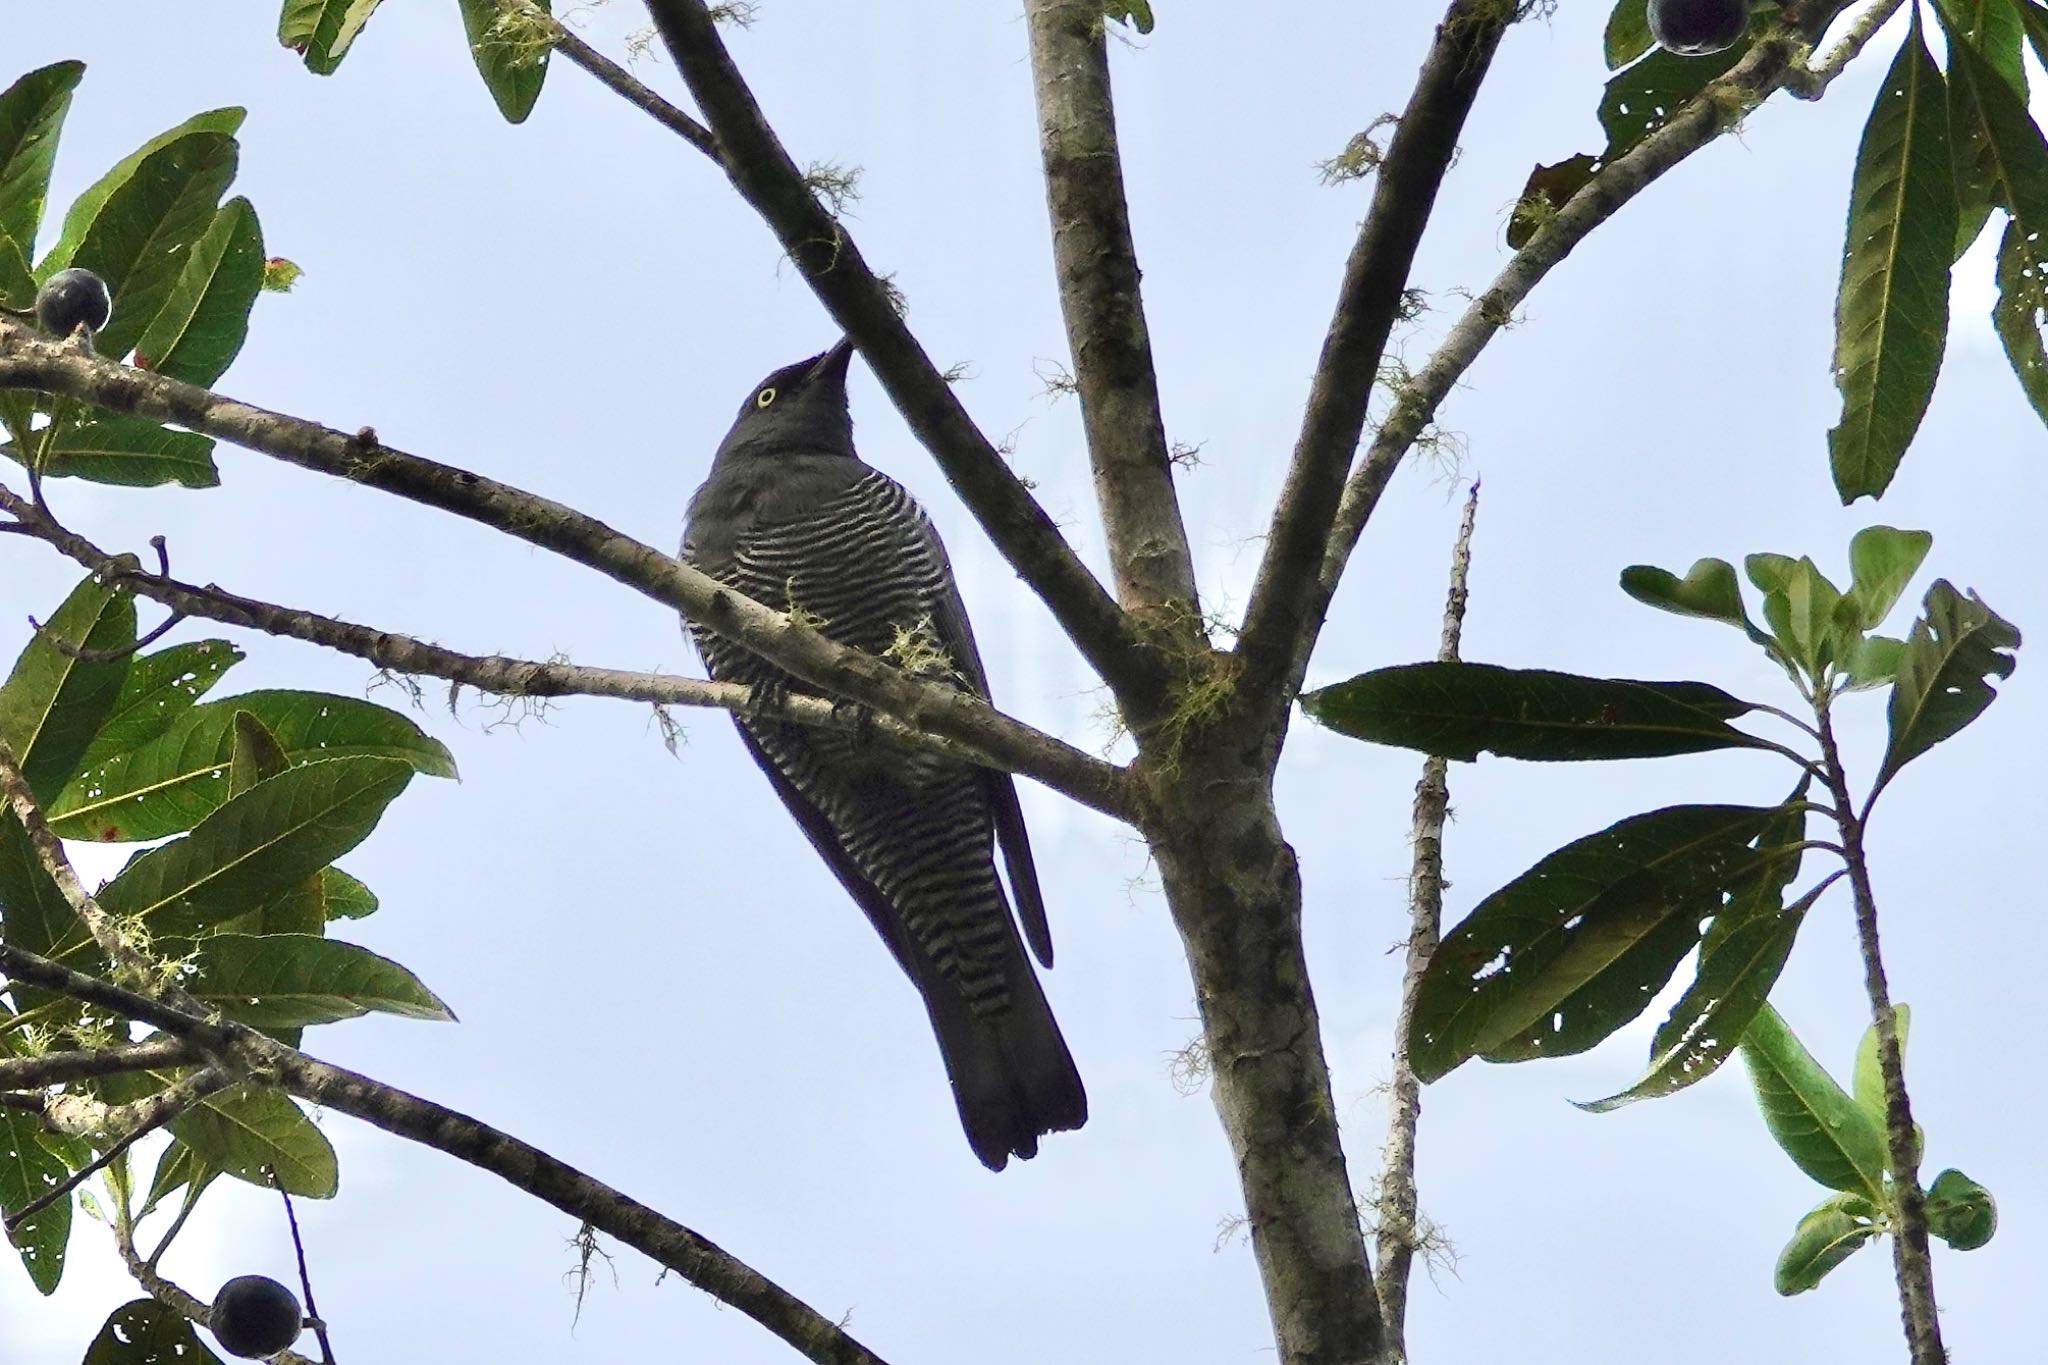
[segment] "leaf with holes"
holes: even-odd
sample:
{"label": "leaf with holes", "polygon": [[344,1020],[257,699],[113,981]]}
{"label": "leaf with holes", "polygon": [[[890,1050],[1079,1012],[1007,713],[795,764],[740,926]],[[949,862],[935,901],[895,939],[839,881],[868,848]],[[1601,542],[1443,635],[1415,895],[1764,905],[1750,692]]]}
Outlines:
{"label": "leaf with holes", "polygon": [[244,655],[229,641],[215,639],[189,642],[135,657],[110,713],[79,760],[81,770],[137,748],[169,730]]}
{"label": "leaf with holes", "polygon": [[1994,191],[1994,171],[1987,163],[1997,156],[1991,145],[1982,87],[1987,81],[2004,89],[2023,109],[2027,82],[2021,50],[2023,26],[2013,0],[1936,0],[1936,11],[1948,39],[1948,97],[1951,145],[1959,204],[1959,226],[1952,254],[1959,259],[1981,233],[1994,206],[2001,201]]}
{"label": "leaf with holes", "polygon": [[1963,598],[1946,580],[1936,580],[1923,600],[1923,614],[1914,624],[1898,666],[1889,709],[1890,740],[1874,787],[1880,789],[1907,763],[1966,727],[1996,698],[1990,679],[2010,677],[2017,664],[2012,652],[2021,644],[2020,632],[1990,609],[1975,593]]}
{"label": "leaf with holes", "polygon": [[402,714],[367,701],[315,692],[266,689],[195,706],[165,733],[137,749],[105,761],[73,779],[48,805],[53,827],[64,837],[105,841],[138,841],[159,838],[189,829],[226,799],[225,774],[232,755],[232,722],[236,710],[251,712],[279,741],[295,764],[342,756],[376,756],[402,759],[424,775],[454,777],[457,771],[448,750]]}
{"label": "leaf with holes", "polygon": [[1911,29],[1881,87],[1857,154],[1836,316],[1835,377],[1843,402],[1841,418],[1828,435],[1835,486],[1844,503],[1885,492],[1925,413],[1941,365],[1948,325],[1949,269],[1958,216],[1944,81],[1927,50],[1915,7]]}
{"label": "leaf with holes", "polygon": [[1789,1297],[1815,1288],[1826,1275],[1879,1233],[1878,1209],[1868,1198],[1844,1193],[1824,1201],[1804,1217],[1779,1258],[1773,1277],[1777,1293]]}
{"label": "leaf with holes", "polygon": [[[69,1174],[64,1162],[37,1142],[38,1123],[26,1112],[0,1109],[0,1212],[12,1213],[61,1183]],[[61,1281],[73,1218],[73,1202],[68,1196],[26,1222],[14,1235],[14,1245],[37,1290],[46,1296],[54,1292]]]}
{"label": "leaf with holes", "polygon": [[1887,1164],[1883,1129],[1813,1058],[1774,1009],[1766,1004],[1752,1021],[1740,1045],[1767,1128],[1783,1150],[1804,1173],[1826,1187],[1882,1201]]}
{"label": "leaf with holes", "polygon": [[1409,1060],[1420,1079],[1432,1082],[1476,1055],[1499,1062],[1584,1052],[1640,1013],[1699,939],[1701,924],[1754,875],[1758,859],[1751,845],[1778,814],[1777,807],[1675,806],[1627,819],[1548,855],[1525,874],[1487,897],[1441,943],[1417,991]]}
{"label": "leaf with holes", "polygon": [[188,1110],[170,1124],[171,1132],[212,1168],[252,1184],[268,1187],[271,1183],[265,1171],[275,1169],[288,1193],[311,1198],[331,1198],[338,1189],[338,1166],[333,1148],[322,1132],[290,1098],[277,1090],[256,1086],[223,1091]]}
{"label": "leaf with holes", "polygon": [[222,1365],[220,1358],[200,1342],[191,1322],[175,1310],[155,1300],[144,1297],[122,1306],[112,1313],[86,1352],[82,1365]]}
{"label": "leaf with holes", "polygon": [[1483,664],[1433,662],[1382,669],[1303,695],[1301,705],[1311,717],[1347,736],[1471,762],[1483,751],[1523,760],[1566,761],[1656,757],[1728,748],[1761,747],[1763,743],[1726,723],[1755,707],[1705,683],[1598,679],[1542,670],[1518,670]]}

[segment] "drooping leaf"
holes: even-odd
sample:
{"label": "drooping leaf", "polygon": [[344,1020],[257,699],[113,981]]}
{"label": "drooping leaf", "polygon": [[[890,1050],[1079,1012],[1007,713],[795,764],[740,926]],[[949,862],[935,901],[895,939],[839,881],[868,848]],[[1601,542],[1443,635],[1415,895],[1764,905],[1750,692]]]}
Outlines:
{"label": "drooping leaf", "polygon": [[187,1196],[193,1200],[218,1175],[183,1142],[173,1139],[160,1155],[139,1216],[146,1216],[174,1192],[197,1185],[197,1190]]}
{"label": "drooping leaf", "polygon": [[1748,619],[1734,568],[1727,561],[1716,558],[1703,558],[1696,561],[1683,579],[1664,569],[1648,565],[1634,565],[1624,569],[1619,582],[1624,592],[1644,604],[1677,614],[1700,617],[1737,626],[1759,642],[1765,638]]}
{"label": "drooping leaf", "polygon": [[260,781],[280,774],[290,766],[290,760],[283,747],[258,717],[246,710],[237,710],[233,717],[230,761],[228,775],[228,795],[230,799],[246,792]]}
{"label": "drooping leaf", "polygon": [[[529,116],[540,94],[554,42],[552,30],[543,22],[500,0],[459,0],[473,60],[502,116],[511,124],[520,124]],[[533,0],[543,14],[551,13],[552,0]]]}
{"label": "drooping leaf", "polygon": [[130,668],[129,658],[95,662],[74,658],[59,649],[53,639],[90,650],[114,650],[134,643],[136,616],[132,596],[89,577],[81,582],[24,648],[5,684],[0,684],[0,737],[15,757],[35,794],[45,802],[72,777],[97,732],[113,711]]}
{"label": "drooping leaf", "polygon": [[1762,745],[1726,722],[1755,707],[1705,683],[1597,679],[1542,670],[1517,670],[1482,664],[1430,662],[1382,669],[1303,695],[1301,705],[1315,720],[1351,737],[1471,762],[1483,751],[1511,758],[1545,761],[1645,758]]}
{"label": "drooping leaf", "polygon": [[109,199],[133,178],[138,168],[159,150],[196,133],[214,133],[232,137],[245,119],[245,110],[230,106],[198,114],[148,141],[117,164],[77,198],[67,212],[59,239],[35,270],[40,280],[74,264],[74,255]]}
{"label": "drooping leaf", "polygon": [[1873,629],[1882,624],[1929,552],[1933,537],[1929,532],[1900,530],[1886,526],[1872,526],[1856,533],[1849,548],[1854,583],[1848,595],[1855,600],[1862,628]]}
{"label": "drooping leaf", "polygon": [[126,355],[149,327],[176,287],[189,255],[210,224],[237,167],[238,149],[234,137],[218,132],[193,132],[157,150],[138,164],[129,178],[110,195],[78,243],[70,264],[96,272],[114,295],[111,321],[95,336],[95,350],[111,359]]}
{"label": "drooping leaf", "polygon": [[[201,434],[169,428],[145,417],[108,413],[78,422],[68,422],[54,435],[44,468],[45,477],[75,477],[91,482],[130,487],[148,487],[175,484],[194,489],[218,486],[219,476],[213,458],[214,440]],[[0,453],[20,463],[28,462],[10,442]]]}
{"label": "drooping leaf", "polygon": [[[1879,1036],[1874,1025],[1866,1029],[1859,1043],[1852,1079],[1852,1096],[1881,1128],[1887,1121],[1887,1104],[1881,1070]],[[1902,1057],[1907,1043],[1910,1027],[1910,1007],[1902,1004],[1894,1006],[1896,1022]]]}
{"label": "drooping leaf", "polygon": [[1963,598],[1946,580],[1938,580],[1929,588],[1900,660],[1889,709],[1890,741],[1875,784],[1881,789],[1906,763],[1968,726],[1996,697],[1990,678],[2009,678],[2017,664],[2012,652],[2022,643],[2019,631],[1992,611],[1975,593]]}
{"label": "drooping leaf", "polygon": [[83,773],[57,794],[48,807],[54,828],[65,837],[103,841],[145,841],[189,829],[226,799],[225,773],[232,754],[232,723],[235,710],[251,712],[278,739],[295,764],[341,756],[377,756],[403,759],[424,775],[453,777],[456,769],[447,749],[401,713],[359,699],[302,691],[257,691],[193,707],[164,734],[130,753],[119,755]]}
{"label": "drooping leaf", "polygon": [[1997,1224],[1996,1204],[1988,1190],[1956,1169],[1946,1169],[1938,1175],[1927,1191],[1927,1207],[1929,1230],[1958,1252],[1977,1249],[1989,1242],[1995,1233]]}
{"label": "drooping leaf", "polygon": [[[76,931],[83,937],[75,912],[49,876],[12,811],[0,814],[0,933],[10,945],[48,958]],[[19,1009],[51,1007],[56,1013],[49,1021],[55,1027],[78,1017],[84,1007],[66,997],[52,995],[25,984],[11,983],[7,988]]]}
{"label": "drooping leaf", "polygon": [[174,956],[189,947],[196,952],[196,974],[180,982],[189,992],[230,1018],[258,1027],[281,1028],[329,1023],[377,1011],[422,1020],[450,1021],[455,1017],[445,1004],[406,968],[356,945],[306,934],[217,934],[170,949]]}
{"label": "drooping leaf", "polygon": [[252,1184],[268,1187],[271,1183],[265,1170],[275,1170],[288,1193],[309,1198],[332,1198],[338,1187],[338,1166],[333,1148],[322,1132],[289,1097],[274,1089],[247,1085],[219,1093],[188,1110],[170,1125],[172,1133],[211,1167]]}
{"label": "drooping leaf", "polygon": [[1781,1253],[1773,1276],[1777,1293],[1788,1297],[1813,1289],[1833,1269],[1878,1234],[1877,1207],[1869,1200],[1858,1195],[1843,1193],[1824,1201],[1802,1219],[1791,1240]]}
{"label": "drooping leaf", "polygon": [[1926,410],[1942,360],[1948,325],[1949,269],[1958,216],[1944,81],[1926,47],[1916,7],[1911,29],[1880,89],[1858,150],[1837,308],[1835,375],[1843,400],[1842,418],[1828,435],[1835,485],[1844,503],[1884,493]]}
{"label": "drooping leaf", "polygon": [[281,44],[301,54],[308,69],[318,75],[330,75],[337,69],[359,32],[382,0],[285,0],[277,36]]}
{"label": "drooping leaf", "polygon": [[2048,267],[2040,259],[2040,245],[2015,222],[2009,222],[2002,239],[1996,274],[1998,296],[1992,311],[1992,322],[2011,367],[2036,415],[2048,423],[2048,349],[2043,349],[2042,320],[2048,313]]}
{"label": "drooping leaf", "polygon": [[1609,69],[1614,70],[1626,65],[1650,50],[1655,43],[1647,18],[1647,0],[1618,0],[1607,21],[1603,35],[1604,58]]}
{"label": "drooping leaf", "polygon": [[143,916],[157,935],[191,934],[285,893],[361,842],[414,773],[403,760],[361,756],[336,758],[300,765],[262,781],[221,805],[184,836],[138,857],[101,890],[99,899],[109,914]]}
{"label": "drooping leaf", "polygon": [[1769,993],[1788,958],[1808,901],[1787,910],[1784,891],[1798,875],[1806,817],[1802,803],[1807,784],[1803,783],[1752,844],[1758,855],[1754,871],[1736,889],[1726,909],[1715,917],[1702,943],[1695,979],[1653,1037],[1647,1071],[1633,1086],[1615,1095],[1578,1106],[1593,1112],[1607,1112],[1638,1100],[1672,1094],[1711,1075],[1732,1054]]}
{"label": "drooping leaf", "polygon": [[111,711],[78,763],[82,770],[134,749],[168,731],[244,655],[229,641],[215,639],[189,642],[135,657]]}
{"label": "drooping leaf", "polygon": [[1782,1149],[1804,1173],[1828,1188],[1882,1201],[1887,1164],[1883,1130],[1812,1057],[1775,1010],[1766,1003],[1752,1021],[1740,1046],[1766,1125]]}
{"label": "drooping leaf", "polygon": [[[26,1112],[0,1109],[0,1212],[13,1213],[60,1183],[70,1174],[64,1163],[36,1140],[39,1124]],[[37,1289],[46,1296],[54,1292],[61,1281],[73,1218],[73,1202],[68,1196],[26,1222],[14,1235],[14,1246]]]}
{"label": "drooping leaf", "polygon": [[61,61],[23,75],[0,95],[0,234],[14,240],[24,257],[31,251],[42,216],[59,135],[73,93],[85,70],[84,62]]}
{"label": "drooping leaf", "polygon": [[1683,805],[1632,817],[1556,851],[1488,898],[1443,939],[1417,994],[1409,1059],[1419,1078],[1432,1082],[1475,1055],[1501,1061],[1565,1055],[1590,1048],[1641,1012],[1700,936],[1700,924],[1754,873],[1758,856],[1750,846],[1770,824],[1777,808]]}
{"label": "drooping leaf", "polygon": [[1951,145],[1959,204],[1959,226],[1953,253],[1959,259],[1980,234],[1996,202],[1985,161],[1996,154],[1986,145],[1989,134],[1980,86],[1987,79],[2010,91],[2016,103],[2023,107],[2027,83],[2021,51],[2022,24],[2013,0],[1937,0],[1936,11],[1948,38],[1948,93]]}
{"label": "drooping leaf", "polygon": [[238,197],[221,206],[189,255],[177,283],[136,346],[136,365],[203,387],[209,387],[227,370],[246,339],[249,316],[256,298],[262,291],[266,256],[259,219],[247,199]]}
{"label": "drooping leaf", "polygon": [[190,1322],[178,1312],[153,1299],[143,1297],[114,1310],[88,1349],[82,1365],[222,1365],[219,1357],[201,1343]]}

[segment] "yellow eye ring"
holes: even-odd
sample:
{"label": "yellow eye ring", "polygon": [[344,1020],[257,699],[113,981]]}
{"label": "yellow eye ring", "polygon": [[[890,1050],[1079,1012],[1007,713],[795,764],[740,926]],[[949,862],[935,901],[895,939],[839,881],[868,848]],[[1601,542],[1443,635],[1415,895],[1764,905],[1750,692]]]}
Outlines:
{"label": "yellow eye ring", "polygon": [[775,401],[777,396],[777,390],[773,387],[767,387],[758,393],[756,399],[757,408],[765,409]]}

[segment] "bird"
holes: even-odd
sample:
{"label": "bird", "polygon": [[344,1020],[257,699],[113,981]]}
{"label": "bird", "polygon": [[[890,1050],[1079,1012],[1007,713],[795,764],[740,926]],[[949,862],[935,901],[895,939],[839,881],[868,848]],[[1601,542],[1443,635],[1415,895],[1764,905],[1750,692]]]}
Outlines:
{"label": "bird", "polygon": [[[772,718],[761,701],[779,695],[825,695],[759,656],[686,618],[684,623],[712,679],[747,686],[756,704],[732,714],[743,743],[809,841],[870,922],[923,999],[969,1145],[991,1171],[1036,1154],[1040,1137],[1081,1127],[1088,1115],[1085,1088],[1024,947],[1050,969],[1054,950],[1015,782],[1004,772],[888,742],[865,726],[808,727]],[[854,447],[847,379],[855,345],[844,338],[823,353],[771,372],[749,392],[688,507],[681,558],[716,581],[808,623],[839,644],[897,660],[922,676],[989,698],[987,677],[945,548],[925,510],[901,484],[861,460]],[[999,842],[1008,881],[1007,897],[994,862]]]}

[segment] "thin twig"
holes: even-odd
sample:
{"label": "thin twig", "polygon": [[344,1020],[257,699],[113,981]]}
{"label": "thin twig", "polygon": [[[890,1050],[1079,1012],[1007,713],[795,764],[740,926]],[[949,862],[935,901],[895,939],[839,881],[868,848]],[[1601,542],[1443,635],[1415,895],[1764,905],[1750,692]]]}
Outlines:
{"label": "thin twig", "polygon": [[303,1241],[290,1194],[273,1169],[272,1180],[283,1202],[293,1243],[303,1294],[306,1318],[314,1330],[321,1347],[323,1365],[335,1365],[327,1332],[327,1325],[318,1312],[314,1297]]}
{"label": "thin twig", "polygon": [[80,1184],[121,1156],[140,1139],[170,1123],[192,1105],[234,1083],[234,1076],[220,1067],[206,1067],[170,1087],[132,1105],[120,1106],[116,1112],[134,1112],[130,1128],[98,1157],[0,1221],[0,1228],[10,1238],[30,1219],[61,1200],[67,1199]]}
{"label": "thin twig", "polygon": [[558,19],[548,16],[554,35],[554,46],[565,58],[718,164],[723,164],[716,138],[710,130],[579,37]]}
{"label": "thin twig", "polygon": [[[1376,1282],[1390,1359],[1405,1360],[1405,1309],[1414,1253],[1423,1246],[1416,1179],[1416,1147],[1422,1087],[1407,1058],[1422,979],[1440,940],[1443,891],[1443,840],[1449,805],[1447,760],[1434,756],[1427,759],[1414,799],[1411,830],[1410,931],[1407,939],[1401,999],[1395,1026],[1389,1105],[1390,1121],[1377,1197]],[[1471,551],[1480,487],[1476,479],[1468,495],[1454,549],[1438,657],[1440,662],[1457,662],[1469,590]]]}
{"label": "thin twig", "polygon": [[1926,1196],[1918,1176],[1919,1142],[1903,1071],[1903,1054],[1882,958],[1876,908],[1864,844],[1864,826],[1853,812],[1853,799],[1832,728],[1827,694],[1821,695],[1816,707],[1828,783],[1833,794],[1844,857],[1852,890],[1867,993],[1878,1042],[1879,1068],[1883,1083],[1890,1186],[1896,1213],[1893,1241],[1894,1265],[1904,1330],[1913,1365],[1945,1365],[1947,1358],[1942,1342],[1934,1288]]}

